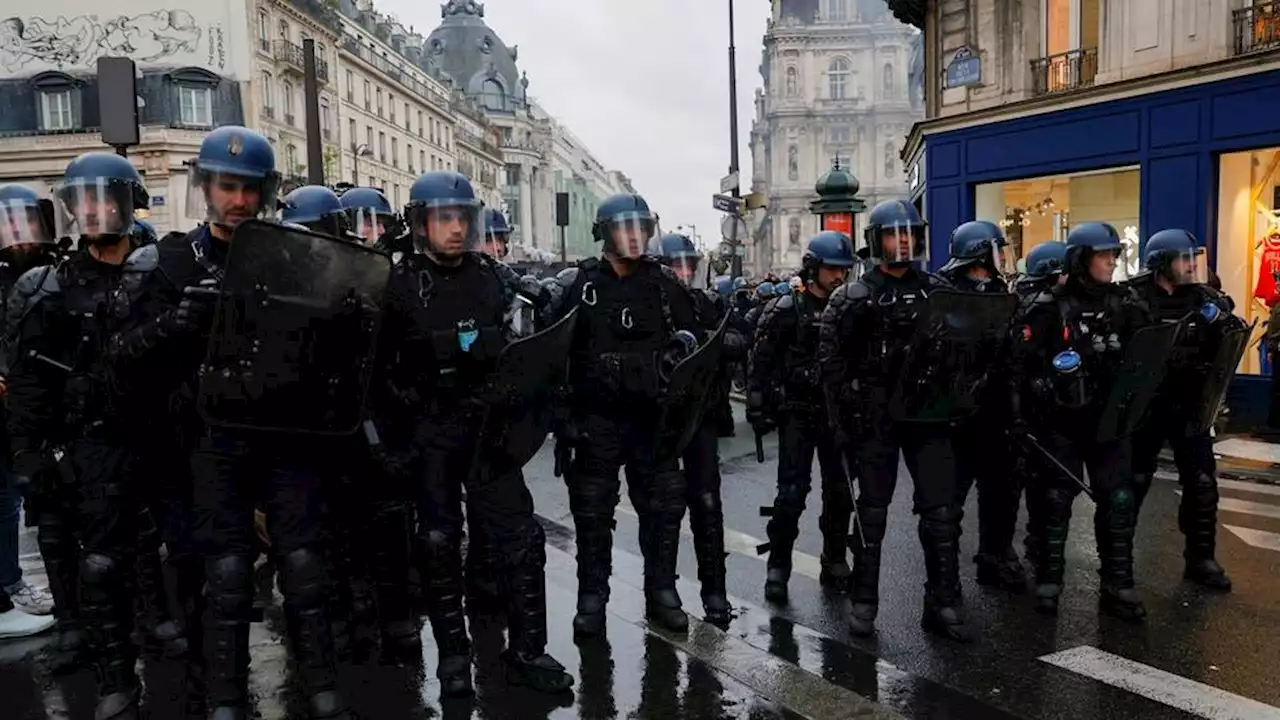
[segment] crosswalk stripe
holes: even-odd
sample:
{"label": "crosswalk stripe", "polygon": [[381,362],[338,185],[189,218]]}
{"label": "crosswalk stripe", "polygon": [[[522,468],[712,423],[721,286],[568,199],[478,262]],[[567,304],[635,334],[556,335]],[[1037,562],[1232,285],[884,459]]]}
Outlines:
{"label": "crosswalk stripe", "polygon": [[[1280,505],[1254,502],[1228,497],[1219,497],[1218,511],[1239,513],[1271,518],[1280,519]],[[1182,490],[1175,491],[1178,496],[1182,496]]]}
{"label": "crosswalk stripe", "polygon": [[1217,455],[1263,462],[1280,463],[1280,447],[1273,443],[1264,442],[1242,438],[1230,438],[1216,443],[1213,450]]}
{"label": "crosswalk stripe", "polygon": [[1222,526],[1231,532],[1244,542],[1254,547],[1266,550],[1280,551],[1280,533],[1271,532],[1229,525]]}
{"label": "crosswalk stripe", "polygon": [[[1219,478],[1217,483],[1220,490],[1230,490],[1236,492],[1240,492],[1273,496],[1280,496],[1280,485],[1273,485],[1256,482],[1232,480]],[[1156,478],[1164,480],[1178,481],[1178,476],[1176,472],[1159,470],[1154,473]]]}
{"label": "crosswalk stripe", "polygon": [[[738,531],[726,526],[724,530],[726,551],[763,562],[767,561],[767,555],[758,555],[755,549],[766,541]],[[792,572],[818,581],[821,573],[821,561],[817,557],[793,550],[792,555]],[[621,498],[618,510],[638,519],[638,514],[626,498]],[[687,537],[693,537],[687,516],[681,531]]]}
{"label": "crosswalk stripe", "polygon": [[1251,699],[1247,698],[1088,646],[1081,646],[1040,657],[1039,660],[1124,690],[1208,720],[1280,720],[1280,709]]}

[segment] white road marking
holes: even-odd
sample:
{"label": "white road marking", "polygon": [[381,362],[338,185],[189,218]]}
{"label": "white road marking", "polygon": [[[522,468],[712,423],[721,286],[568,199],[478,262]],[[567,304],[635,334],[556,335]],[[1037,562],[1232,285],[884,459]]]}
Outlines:
{"label": "white road marking", "polygon": [[[1218,505],[1219,511],[1240,513],[1263,517],[1280,519],[1280,505],[1253,502],[1227,497],[1220,497]],[[1177,489],[1176,494],[1182,496],[1182,491]]]}
{"label": "white road marking", "polygon": [[1039,660],[1124,690],[1208,720],[1280,720],[1280,709],[1088,646],[1082,646],[1040,657]]}
{"label": "white road marking", "polygon": [[[730,552],[766,563],[768,555],[757,555],[756,548],[767,541],[737,531],[727,526],[724,530],[725,540],[725,549]],[[821,571],[821,562],[819,558],[794,550],[792,556],[792,572],[818,581]],[[634,508],[625,497],[620,500],[618,510],[634,517],[638,517]],[[692,537],[687,516],[682,531],[685,536]]]}
{"label": "white road marking", "polygon": [[1214,447],[1214,452],[1220,455],[1263,462],[1280,463],[1280,445],[1273,443],[1243,438],[1230,438],[1216,443]]}
{"label": "white road marking", "polygon": [[[1220,490],[1230,490],[1234,492],[1239,492],[1275,496],[1280,496],[1280,485],[1276,485],[1254,482],[1223,479],[1219,478],[1217,483]],[[1154,474],[1158,479],[1178,482],[1178,476],[1176,472],[1159,470]]]}
{"label": "white road marking", "polygon": [[1225,529],[1231,532],[1248,545],[1261,549],[1280,552],[1280,533],[1271,532],[1229,525],[1222,525]]}

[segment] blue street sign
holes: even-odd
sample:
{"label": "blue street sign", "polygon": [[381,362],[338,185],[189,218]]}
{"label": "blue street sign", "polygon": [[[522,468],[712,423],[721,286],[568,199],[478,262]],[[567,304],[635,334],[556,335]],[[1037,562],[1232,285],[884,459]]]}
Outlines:
{"label": "blue street sign", "polygon": [[739,215],[744,200],[727,195],[717,194],[713,196],[713,208],[718,211],[735,215]]}
{"label": "blue street sign", "polygon": [[956,88],[981,83],[981,59],[967,46],[963,46],[956,53],[946,67],[945,74],[946,88]]}

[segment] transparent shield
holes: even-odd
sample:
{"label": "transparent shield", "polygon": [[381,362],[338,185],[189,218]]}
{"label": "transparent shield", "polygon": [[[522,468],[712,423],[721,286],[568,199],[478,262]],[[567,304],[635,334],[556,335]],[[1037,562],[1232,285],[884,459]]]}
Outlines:
{"label": "transparent shield", "polygon": [[233,174],[198,170],[197,166],[191,166],[187,176],[186,215],[229,228],[234,228],[245,220],[262,217],[273,217],[276,211],[279,182],[274,176],[267,178],[252,178]]}
{"label": "transparent shield", "polygon": [[1170,273],[1175,285],[1208,284],[1208,266],[1206,253],[1204,248],[1196,248],[1190,251],[1180,253],[1171,260]]}
{"label": "transparent shield", "polygon": [[436,201],[418,201],[406,208],[406,221],[409,225],[416,245],[420,250],[448,257],[458,256],[465,252],[478,252],[482,250],[483,226],[483,205],[478,201],[462,201],[455,199]]}
{"label": "transparent shield", "polygon": [[108,235],[126,235],[132,230],[135,209],[133,187],[128,183],[106,178],[95,178],[62,184],[54,188],[55,220],[55,232],[60,237],[94,237]]}
{"label": "transparent shield", "polygon": [[0,250],[21,245],[33,245],[53,243],[55,239],[51,229],[47,225],[39,208],[17,200],[6,203],[0,203]]}
{"label": "transparent shield", "polygon": [[649,216],[631,213],[614,216],[608,223],[606,232],[605,251],[619,258],[630,259],[642,257],[656,240],[661,236],[657,220]]}
{"label": "transparent shield", "polygon": [[910,263],[927,263],[929,258],[924,226],[896,223],[876,227],[879,242],[871,245],[870,249],[873,256],[882,261],[899,264]]}
{"label": "transparent shield", "polygon": [[663,261],[687,288],[703,290],[708,288],[710,284],[710,264],[707,259],[699,255],[690,255],[676,258],[664,258]]}
{"label": "transparent shield", "polygon": [[1012,257],[1007,248],[994,242],[989,244],[989,257],[992,268],[1002,275],[1009,275],[1015,272],[1016,268]]}
{"label": "transparent shield", "polygon": [[368,246],[378,241],[387,230],[390,225],[391,217],[384,213],[379,213],[372,208],[349,208],[345,210],[351,232],[360,237]]}

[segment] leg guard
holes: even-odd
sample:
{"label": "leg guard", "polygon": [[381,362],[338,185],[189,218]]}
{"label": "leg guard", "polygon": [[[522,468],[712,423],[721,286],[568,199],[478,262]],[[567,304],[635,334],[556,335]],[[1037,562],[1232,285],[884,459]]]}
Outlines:
{"label": "leg guard", "polygon": [[90,643],[94,650],[99,687],[99,700],[94,720],[105,720],[118,717],[133,717],[129,713],[136,711],[139,683],[134,669],[137,653],[130,639],[131,605],[128,601],[127,585],[122,566],[116,559],[100,553],[88,553],[81,562],[81,588],[82,612]]}
{"label": "leg guard", "polygon": [[711,600],[715,600],[718,612],[722,603],[727,609],[726,586],[726,555],[724,541],[724,519],[721,498],[717,492],[703,492],[695,495],[689,506],[691,526],[704,606]]}
{"label": "leg guard", "polygon": [[1179,525],[1186,539],[1184,555],[1186,563],[1184,578],[1214,590],[1230,591],[1231,581],[1215,558],[1217,509],[1219,498],[1216,479],[1212,474],[1201,471],[1184,484],[1183,495],[1179,511]]}
{"label": "leg guard", "polygon": [[878,588],[883,538],[887,529],[888,507],[858,506],[853,533],[849,538],[853,559],[850,593],[852,604],[850,614],[850,630],[854,635],[865,636],[874,632],[874,622],[878,613]]}
{"label": "leg guard", "polygon": [[57,620],[57,636],[47,652],[51,671],[58,674],[74,671],[88,660],[88,641],[81,623],[79,584],[80,580],[79,545],[69,520],[69,514],[55,503],[50,502],[41,509],[38,520],[38,544],[46,569],[50,591],[55,601],[54,614]]}
{"label": "leg guard", "polygon": [[924,552],[927,576],[925,600],[921,623],[924,630],[958,641],[968,641],[970,637],[958,608],[959,564],[959,513],[951,505],[924,510],[919,519],[918,531]]}
{"label": "leg guard", "polygon": [[139,534],[135,558],[136,600],[142,643],[152,643],[168,657],[181,657],[187,654],[188,644],[181,630],[170,614],[160,551],[161,535],[149,509],[144,507],[139,510]]}
{"label": "leg guard", "polygon": [[663,627],[675,633],[687,630],[688,620],[676,589],[676,578],[680,534],[685,506],[685,478],[678,470],[659,471],[652,479],[649,529],[648,546],[644,573],[648,616]]}
{"label": "leg guard", "polygon": [[380,504],[375,513],[371,539],[374,543],[369,552],[380,628],[384,650],[395,648],[402,651],[405,659],[416,652],[420,657],[421,649],[418,626],[413,610],[408,584],[408,569],[412,561],[410,524],[411,518],[409,509],[404,503],[391,502]]}
{"label": "leg guard", "polygon": [[506,577],[510,596],[508,608],[509,648],[522,657],[535,658],[544,654],[547,639],[545,580],[545,533],[540,525],[531,518],[511,547],[505,548],[506,567],[502,575]]}
{"label": "leg guard", "polygon": [[1102,582],[1099,608],[1104,612],[1129,621],[1138,621],[1147,614],[1134,587],[1133,552],[1133,542],[1136,519],[1136,503],[1132,488],[1126,485],[1105,492],[1099,495],[1094,521],[1101,566],[1099,572]]}
{"label": "leg guard", "polygon": [[210,711],[215,712],[220,708],[227,708],[232,712],[247,710],[247,683],[249,659],[249,629],[253,608],[253,559],[247,556],[227,555],[207,560],[205,573],[208,580],[208,608],[204,645],[206,653],[206,677]]}
{"label": "leg guard", "polygon": [[823,540],[821,558],[822,567],[820,580],[823,586],[841,592],[847,591],[849,582],[850,568],[846,557],[849,549],[848,540],[853,505],[849,486],[842,477],[838,482],[829,482],[824,478],[822,489],[822,511],[818,521]]}
{"label": "leg guard", "polygon": [[427,572],[425,592],[432,629],[441,659],[453,656],[469,656],[471,650],[463,609],[463,579],[462,575],[460,538],[442,529],[433,529],[428,531],[424,539]]}
{"label": "leg guard", "polygon": [[347,709],[336,691],[336,661],[334,653],[332,629],[327,612],[326,598],[331,589],[322,557],[316,550],[301,548],[284,555],[280,560],[281,591],[284,597],[293,654],[313,718],[330,718],[344,715]]}

